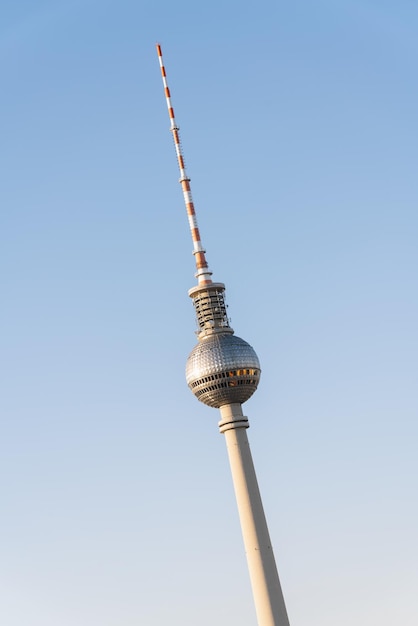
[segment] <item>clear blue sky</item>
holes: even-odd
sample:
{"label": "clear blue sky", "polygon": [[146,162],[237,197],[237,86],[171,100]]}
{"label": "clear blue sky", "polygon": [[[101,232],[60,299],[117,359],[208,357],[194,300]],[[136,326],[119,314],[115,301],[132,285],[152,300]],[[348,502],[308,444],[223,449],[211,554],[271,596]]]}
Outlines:
{"label": "clear blue sky", "polygon": [[9,626],[251,626],[256,623],[224,442],[217,429],[218,413],[198,403],[186,387],[183,366],[195,342],[194,312],[186,291],[195,284],[193,258],[154,42],[162,46],[203,240],[215,279],[226,283],[232,325],[258,352],[263,371],[259,392],[245,406],[251,425],[249,435],[292,626],[415,626],[418,622],[418,457],[417,138],[418,4],[405,0],[326,0],[290,2],[160,2],[124,0],[18,0],[0,5],[1,120],[0,253],[1,272],[0,623]]}

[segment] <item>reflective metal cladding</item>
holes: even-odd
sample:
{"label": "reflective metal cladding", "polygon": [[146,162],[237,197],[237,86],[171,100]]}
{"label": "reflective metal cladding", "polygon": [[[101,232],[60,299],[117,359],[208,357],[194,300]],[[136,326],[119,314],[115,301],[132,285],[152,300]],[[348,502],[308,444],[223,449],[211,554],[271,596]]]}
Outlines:
{"label": "reflective metal cladding", "polygon": [[202,338],[189,355],[186,366],[186,379],[189,387],[198,399],[205,404],[218,408],[226,404],[237,403],[242,404],[251,397],[257,388],[261,372],[259,360],[253,348],[244,340],[230,333],[214,333]]}

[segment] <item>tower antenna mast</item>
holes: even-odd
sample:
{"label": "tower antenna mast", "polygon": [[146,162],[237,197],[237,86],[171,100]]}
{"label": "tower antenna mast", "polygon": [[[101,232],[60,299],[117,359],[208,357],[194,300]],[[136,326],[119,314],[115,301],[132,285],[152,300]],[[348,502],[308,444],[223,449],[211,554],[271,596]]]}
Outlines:
{"label": "tower antenna mast", "polygon": [[162,55],[161,46],[157,44],[157,50],[168,111],[171,124],[170,129],[173,137],[180,175],[179,181],[182,188],[184,200],[189,222],[189,226],[193,243],[193,254],[195,255],[196,269],[196,275],[199,284],[203,285],[212,283],[211,276],[212,272],[209,271],[208,264],[205,255],[205,251],[202,245],[190,186],[190,179],[187,175],[185,165],[181,144],[179,129],[176,123],[170,92],[167,82],[166,73]]}
{"label": "tower antenna mast", "polygon": [[259,360],[253,348],[244,340],[236,336],[229,324],[224,296],[225,284],[213,282],[202,246],[190,189],[190,180],[186,174],[178,127],[176,123],[162,55],[161,46],[157,43],[157,50],[175,147],[180,173],[180,179],[193,242],[193,252],[195,256],[198,284],[189,290],[196,313],[198,328],[198,343],[189,355],[186,366],[186,382],[198,400],[211,407],[219,408],[221,416],[218,428],[225,437],[247,559],[257,617],[259,626],[289,626],[288,618],[262,503],[246,431],[249,426],[248,418],[243,415],[242,404],[251,397],[257,388],[261,372]]}

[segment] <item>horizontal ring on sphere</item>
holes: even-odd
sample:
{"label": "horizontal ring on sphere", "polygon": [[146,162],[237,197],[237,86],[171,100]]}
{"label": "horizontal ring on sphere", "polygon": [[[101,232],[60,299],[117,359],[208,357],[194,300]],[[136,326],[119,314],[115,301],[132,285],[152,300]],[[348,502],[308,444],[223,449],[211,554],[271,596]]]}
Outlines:
{"label": "horizontal ring on sphere", "polygon": [[188,386],[198,399],[205,404],[218,408],[226,404],[238,403],[242,404],[251,397],[257,388],[261,373],[259,360],[253,348],[242,339],[232,334],[214,333],[201,339],[189,355],[186,366],[186,378]]}

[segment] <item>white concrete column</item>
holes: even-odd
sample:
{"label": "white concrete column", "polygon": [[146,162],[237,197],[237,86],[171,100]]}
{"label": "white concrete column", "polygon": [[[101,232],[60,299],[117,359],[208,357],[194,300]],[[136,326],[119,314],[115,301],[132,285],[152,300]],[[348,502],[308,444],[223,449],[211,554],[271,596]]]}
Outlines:
{"label": "white concrete column", "polygon": [[258,626],[289,626],[289,622],[277,570],[254,467],[246,431],[248,427],[248,420],[243,414],[241,404],[232,404],[220,407],[222,419],[219,423],[220,432],[225,436],[243,536],[258,622]]}

